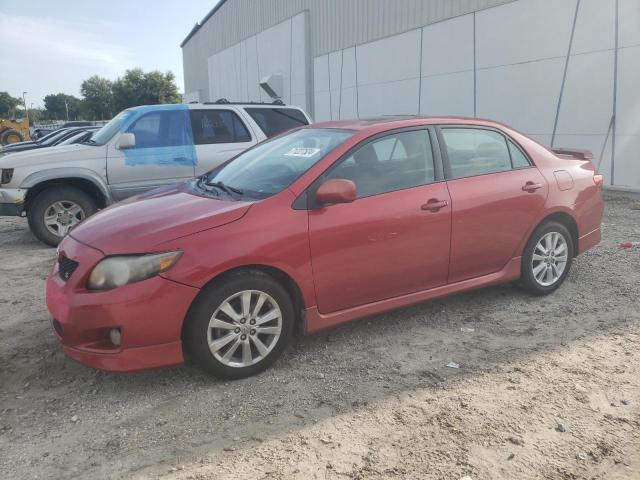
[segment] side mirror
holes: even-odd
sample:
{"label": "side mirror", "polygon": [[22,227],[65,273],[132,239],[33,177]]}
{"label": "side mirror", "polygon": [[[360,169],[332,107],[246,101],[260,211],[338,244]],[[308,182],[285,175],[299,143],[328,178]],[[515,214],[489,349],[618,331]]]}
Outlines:
{"label": "side mirror", "polygon": [[332,204],[349,203],[353,202],[357,196],[356,186],[353,181],[345,179],[330,179],[325,182],[317,189],[315,197],[318,204],[324,206]]}
{"label": "side mirror", "polygon": [[136,143],[135,135],[132,133],[122,133],[116,141],[115,148],[119,150],[123,150],[130,149],[135,147]]}

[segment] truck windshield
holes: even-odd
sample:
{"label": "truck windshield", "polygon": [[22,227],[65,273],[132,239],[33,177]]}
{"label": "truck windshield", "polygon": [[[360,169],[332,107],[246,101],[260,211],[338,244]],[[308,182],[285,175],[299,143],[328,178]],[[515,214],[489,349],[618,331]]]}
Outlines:
{"label": "truck windshield", "polygon": [[356,133],[355,131],[340,129],[319,129],[311,128],[297,130],[264,142],[241,154],[232,161],[217,168],[197,180],[196,188],[208,190],[213,187],[218,191],[233,197],[237,195],[243,198],[263,199],[278,193],[291,184],[330,152]]}
{"label": "truck windshield", "polygon": [[93,135],[90,140],[84,142],[91,145],[100,146],[105,145],[115,134],[120,128],[122,121],[128,113],[128,110],[124,110],[111,120]]}

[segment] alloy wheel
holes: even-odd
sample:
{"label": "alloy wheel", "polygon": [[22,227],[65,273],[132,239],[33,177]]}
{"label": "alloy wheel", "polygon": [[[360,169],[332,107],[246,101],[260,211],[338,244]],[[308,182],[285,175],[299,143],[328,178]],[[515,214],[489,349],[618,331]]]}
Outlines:
{"label": "alloy wheel", "polygon": [[282,332],[282,312],[277,302],[267,293],[257,290],[245,290],[234,294],[223,301],[213,314],[210,319],[207,331],[207,339],[210,351],[216,359],[226,366],[241,368],[256,364],[261,361],[274,349]]}
{"label": "alloy wheel", "polygon": [[44,224],[49,232],[59,237],[64,237],[68,232],[85,218],[85,212],[79,205],[74,202],[66,200],[63,200],[52,203],[49,207],[45,209],[44,216]]}
{"label": "alloy wheel", "polygon": [[552,231],[547,233],[540,238],[534,249],[531,262],[533,276],[538,284],[545,287],[555,284],[562,276],[565,270],[568,259],[568,250],[567,241],[561,233]]}

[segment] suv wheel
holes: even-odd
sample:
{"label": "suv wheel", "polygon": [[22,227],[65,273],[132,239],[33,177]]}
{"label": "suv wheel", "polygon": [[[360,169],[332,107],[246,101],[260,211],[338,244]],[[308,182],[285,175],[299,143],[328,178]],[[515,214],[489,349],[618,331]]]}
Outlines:
{"label": "suv wheel", "polygon": [[556,222],[547,222],[538,227],[532,235],[525,249],[522,261],[521,283],[526,290],[536,295],[545,295],[554,291],[562,284],[569,272],[574,254],[574,248],[571,235],[565,226]]}
{"label": "suv wheel", "polygon": [[40,241],[51,246],[57,246],[67,233],[88,216],[96,212],[97,206],[94,199],[82,191],[71,187],[53,187],[40,192],[31,203],[28,212],[28,220],[31,231]]}
{"label": "suv wheel", "polygon": [[294,320],[294,311],[291,299],[285,289],[271,277],[259,271],[246,271],[228,277],[222,282],[204,290],[188,314],[184,338],[186,348],[198,365],[217,376],[232,379],[243,378],[261,372],[272,364],[281,354],[292,335]]}

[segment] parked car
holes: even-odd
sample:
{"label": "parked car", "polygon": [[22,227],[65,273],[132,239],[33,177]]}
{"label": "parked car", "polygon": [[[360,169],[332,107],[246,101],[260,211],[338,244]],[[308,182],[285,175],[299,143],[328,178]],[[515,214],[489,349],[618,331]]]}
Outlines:
{"label": "parked car", "polygon": [[75,135],[79,132],[85,132],[89,130],[98,130],[94,127],[72,127],[70,128],[60,129],[47,136],[42,139],[31,142],[21,142],[8,145],[4,147],[0,150],[0,154],[5,155],[11,153],[25,152],[31,150],[52,147],[60,144],[69,138]]}
{"label": "parked car", "polygon": [[72,135],[56,144],[58,146],[68,145],[82,143],[89,140],[98,128],[89,127],[88,126],[89,130],[81,129],[76,132]]}
{"label": "parked car", "polygon": [[227,102],[211,104],[165,105],[144,106],[125,110],[94,134],[88,142],[7,155],[0,158],[2,177],[0,184],[0,215],[27,215],[31,230],[37,238],[49,245],[57,245],[67,232],[83,219],[112,203],[159,186],[194,178],[206,172],[266,138],[284,130],[309,124],[310,118],[299,108],[277,104],[232,104]]}
{"label": "parked car", "polygon": [[47,281],[47,304],[53,318],[53,328],[67,355],[83,363],[103,370],[126,371],[182,364],[185,352],[203,368],[221,377],[238,378],[257,373],[275,362],[296,329],[309,334],[347,321],[477,287],[517,280],[535,295],[550,294],[564,282],[574,258],[601,241],[602,179],[584,151],[561,151],[562,157],[509,127],[491,121],[455,118],[417,118],[323,123],[286,133],[251,149],[197,179],[152,191],[109,208],[80,224],[60,243],[58,260]]}

